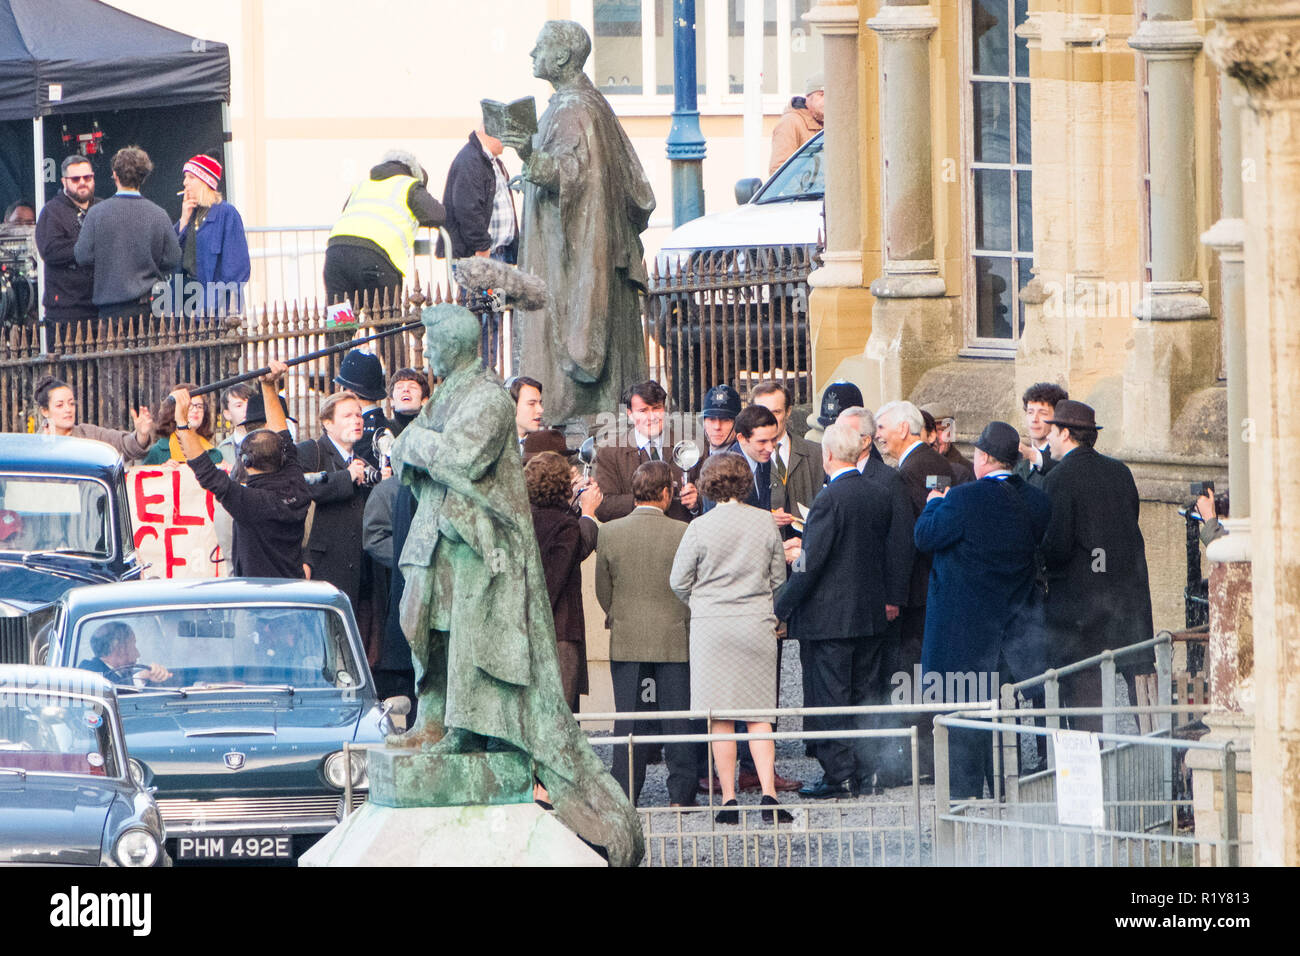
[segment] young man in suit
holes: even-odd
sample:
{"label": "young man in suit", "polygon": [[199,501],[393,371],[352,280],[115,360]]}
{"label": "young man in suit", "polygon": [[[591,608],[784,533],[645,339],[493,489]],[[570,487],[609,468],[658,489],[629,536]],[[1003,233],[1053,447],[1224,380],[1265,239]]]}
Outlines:
{"label": "young man in suit", "polygon": [[[1052,655],[1048,666],[1059,666],[1112,649],[1151,639],[1154,632],[1144,540],[1139,525],[1140,500],[1132,474],[1124,463],[1093,450],[1101,426],[1096,425],[1094,408],[1080,402],[1065,399],[1056,405],[1047,435],[1055,465],[1045,479],[1044,489],[1051,500],[1051,520],[1041,544],[1048,574],[1047,622]],[[1095,666],[1061,679],[1062,706],[1101,706],[1100,671]],[[1150,670],[1151,657],[1136,661],[1131,657],[1119,661],[1129,687],[1129,701],[1135,701],[1134,675]],[[1075,729],[1101,730],[1101,717],[1071,718]]]}
{"label": "young man in suit", "polygon": [[[776,596],[776,616],[788,622],[790,635],[805,644],[811,695],[804,705],[814,707],[851,706],[884,702],[888,684],[886,641],[885,551],[892,511],[887,490],[863,477],[855,466],[862,441],[856,429],[839,421],[827,427],[822,439],[823,469],[829,481],[815,501],[806,525],[802,550],[793,563],[791,576]],[[871,788],[878,750],[864,741],[827,739],[818,741],[814,754],[823,767],[822,780],[799,791],[801,796],[814,799],[836,798]],[[844,730],[864,723],[849,717],[805,717],[805,727],[813,730]]]}
{"label": "young man in suit", "polygon": [[776,446],[771,457],[771,508],[783,538],[787,539],[799,533],[793,524],[797,521],[802,528],[803,514],[798,505],[810,508],[814,498],[824,485],[825,477],[822,471],[820,445],[788,432],[792,397],[788,387],[774,380],[764,380],[751,390],[752,403],[766,407],[777,419]]}
{"label": "young man in suit", "polygon": [[1014,473],[1034,487],[1042,488],[1047,474],[1055,464],[1047,438],[1050,427],[1048,420],[1053,416],[1057,404],[1069,398],[1067,390],[1054,383],[1042,382],[1029,386],[1022,398],[1026,427],[1030,441],[1020,445],[1021,458],[1016,464]]}
{"label": "young man in suit", "polygon": [[[877,441],[897,463],[897,470],[911,499],[914,518],[919,516],[925,505],[928,493],[927,480],[932,476],[946,478],[950,484],[954,478],[950,463],[921,439],[924,422],[920,411],[912,402],[896,401],[882,406],[876,413]],[[896,672],[911,674],[920,662],[925,630],[926,599],[931,566],[929,555],[917,554],[913,564],[907,603],[900,613],[900,641]],[[920,765],[920,774],[927,777],[933,773],[932,740],[932,722],[927,714],[912,719],[918,728]]]}
{"label": "young man in suit", "polygon": [[665,441],[664,426],[667,393],[655,380],[649,380],[631,386],[623,397],[632,430],[620,436],[617,443],[598,447],[595,468],[595,478],[605,498],[595,517],[604,523],[630,514],[635,506],[631,479],[639,466],[648,461],[663,461],[670,465],[678,492],[667,511],[668,516],[688,523],[698,504],[697,490],[682,470],[672,463],[672,445]]}
{"label": "young man in suit", "polygon": [[[931,490],[925,508],[916,522],[914,536],[918,550],[934,556],[929,588],[921,673],[941,675],[945,703],[965,704],[996,698],[1001,681],[1032,676],[1028,673],[1015,673],[1007,658],[1012,648],[1041,659],[1046,641],[1036,614],[1040,609],[1037,588],[1037,547],[1048,524],[1052,506],[1044,493],[1010,473],[1019,455],[1019,435],[1014,427],[1001,421],[989,423],[975,444],[973,465],[976,480],[947,491]],[[985,779],[992,783],[992,754],[988,734],[955,731],[951,735],[950,766],[951,793],[956,797],[982,797]]]}
{"label": "young man in suit", "polygon": [[[641,464],[631,477],[635,507],[631,513],[602,526],[596,552],[595,590],[610,632],[610,664],[616,710],[620,712],[690,710],[689,649],[689,609],[667,586],[672,565],[687,524],[665,515],[673,500],[673,472],[666,462],[654,461]],[[697,787],[696,744],[666,744],[663,749],[668,772],[669,798],[672,806],[693,806]],[[635,804],[644,783],[649,745],[634,746],[629,788],[627,752],[615,750],[612,776]],[[659,721],[616,721],[614,734],[690,734],[689,720]]]}

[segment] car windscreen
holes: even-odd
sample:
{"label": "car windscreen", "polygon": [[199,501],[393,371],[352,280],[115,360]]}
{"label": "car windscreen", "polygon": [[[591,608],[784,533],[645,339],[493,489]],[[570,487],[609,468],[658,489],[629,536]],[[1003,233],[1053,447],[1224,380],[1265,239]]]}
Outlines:
{"label": "car windscreen", "polygon": [[0,474],[0,551],[63,551],[97,557],[107,557],[112,546],[108,495],[103,484],[89,479],[8,474]]}
{"label": "car windscreen", "polygon": [[32,773],[57,773],[117,777],[119,772],[110,716],[104,701],[69,696],[29,689],[19,692],[0,692],[0,779],[9,771]]}
{"label": "car windscreen", "polygon": [[806,199],[819,199],[823,197],[825,186],[825,173],[823,159],[823,138],[818,138],[811,141],[768,181],[753,201],[759,204]]}
{"label": "car windscreen", "polygon": [[344,619],[332,609],[319,607],[223,606],[198,608],[152,609],[90,618],[79,623],[72,646],[74,666],[105,675],[111,682],[140,689],[208,689],[219,686],[287,685],[295,689],[356,687],[362,683],[362,670],[351,651]]}

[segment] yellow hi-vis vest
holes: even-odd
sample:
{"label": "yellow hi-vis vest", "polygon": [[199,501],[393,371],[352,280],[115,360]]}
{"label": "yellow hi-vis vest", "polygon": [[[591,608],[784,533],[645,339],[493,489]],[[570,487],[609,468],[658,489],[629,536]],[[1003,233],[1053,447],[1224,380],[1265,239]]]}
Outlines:
{"label": "yellow hi-vis vest", "polygon": [[411,213],[407,201],[407,194],[411,186],[419,181],[410,176],[398,175],[378,181],[367,179],[354,189],[341,216],[336,222],[329,236],[352,236],[370,240],[381,248],[395,267],[404,275],[413,248],[418,222]]}

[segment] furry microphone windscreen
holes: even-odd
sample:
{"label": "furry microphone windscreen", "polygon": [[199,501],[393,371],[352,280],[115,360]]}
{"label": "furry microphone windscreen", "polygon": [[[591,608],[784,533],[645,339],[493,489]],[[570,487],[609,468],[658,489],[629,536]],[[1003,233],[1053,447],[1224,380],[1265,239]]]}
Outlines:
{"label": "furry microphone windscreen", "polygon": [[459,286],[471,294],[491,292],[501,296],[508,305],[528,310],[543,309],[546,303],[546,284],[543,279],[505,263],[485,257],[474,256],[455,260],[456,278]]}

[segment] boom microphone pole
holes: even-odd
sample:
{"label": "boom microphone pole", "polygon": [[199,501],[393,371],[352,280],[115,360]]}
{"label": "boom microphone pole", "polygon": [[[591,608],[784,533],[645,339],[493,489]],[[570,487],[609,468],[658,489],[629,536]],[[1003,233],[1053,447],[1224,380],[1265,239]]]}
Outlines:
{"label": "boom microphone pole", "polygon": [[[290,367],[353,348],[362,344],[399,333],[418,330],[423,326],[419,320],[381,331],[362,338],[352,339],[287,360],[285,364]],[[270,367],[263,367],[189,390],[191,396],[201,395],[227,388],[233,385],[259,378],[270,372]]]}

